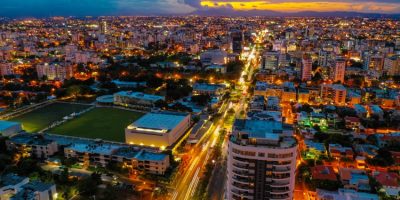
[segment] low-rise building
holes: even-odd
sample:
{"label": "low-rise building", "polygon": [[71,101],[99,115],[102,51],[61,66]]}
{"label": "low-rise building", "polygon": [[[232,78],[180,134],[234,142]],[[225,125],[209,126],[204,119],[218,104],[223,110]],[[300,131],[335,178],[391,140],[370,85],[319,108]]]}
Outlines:
{"label": "low-rise building", "polygon": [[382,185],[382,188],[386,195],[393,197],[399,197],[400,191],[400,177],[397,173],[393,172],[375,171],[372,174],[376,181]]}
{"label": "low-rise building", "polygon": [[321,156],[326,155],[327,155],[327,150],[326,152],[325,144],[323,143],[314,142],[311,140],[305,140],[304,142],[306,147],[305,151],[305,155],[307,158],[316,159]]}
{"label": "low-rise building", "polygon": [[0,177],[0,199],[3,200],[52,200],[57,198],[56,185],[52,183],[45,183],[40,181],[34,180],[36,181],[30,181],[29,177],[24,177],[13,174],[6,174]]}
{"label": "low-rise building", "polygon": [[349,189],[340,189],[337,191],[330,191],[319,189],[316,190],[316,195],[315,200],[355,200],[353,199],[362,200],[379,200],[379,199],[378,195],[364,192],[359,192]]}
{"label": "low-rise building", "polygon": [[369,114],[371,117],[374,116],[378,118],[379,120],[383,120],[384,114],[383,110],[377,105],[370,105],[368,108]]}
{"label": "low-rise building", "polygon": [[351,147],[343,147],[339,144],[329,144],[329,152],[332,157],[339,160],[341,159],[345,159],[352,160],[354,159],[354,153]]}
{"label": "low-rise building", "polygon": [[345,119],[345,126],[347,129],[358,130],[360,129],[361,123],[359,118],[355,117],[346,116],[344,119]]}
{"label": "low-rise building", "polygon": [[369,192],[371,189],[369,184],[369,180],[368,176],[364,170],[355,169],[347,168],[341,168],[340,167],[339,172],[340,179],[345,189],[353,189],[357,191]]}
{"label": "low-rise building", "polygon": [[367,113],[368,113],[366,108],[362,105],[358,104],[355,104],[354,107],[354,109],[358,117],[363,118],[367,117]]}
{"label": "low-rise building", "polygon": [[319,181],[317,180],[322,180],[337,181],[337,177],[335,172],[332,166],[327,166],[319,165],[311,168],[312,180]]}
{"label": "low-rise building", "polygon": [[336,104],[337,105],[345,105],[346,101],[346,97],[347,91],[345,87],[343,85],[339,84],[322,84],[321,87],[321,99],[324,101]]}
{"label": "low-rise building", "polygon": [[213,96],[217,96],[221,95],[225,92],[226,86],[222,84],[217,84],[199,83],[195,83],[193,86],[193,95],[207,94],[208,95]]}
{"label": "low-rise building", "polygon": [[5,136],[11,136],[18,133],[18,132],[22,131],[22,127],[20,123],[19,122],[5,121],[0,120],[0,135]]}
{"label": "low-rise building", "polygon": [[152,108],[154,105],[154,103],[160,100],[166,99],[162,96],[147,94],[141,92],[121,91],[122,92],[115,93],[114,96],[114,104],[117,105],[127,107],[144,110]]}
{"label": "low-rise building", "polygon": [[148,146],[153,146],[157,147],[164,148],[168,147],[172,145],[187,131],[191,124],[190,114],[185,113],[165,112],[161,112],[157,113],[149,113],[140,118],[134,122],[125,129],[125,139],[126,143],[133,144],[138,144]]}
{"label": "low-rise building", "polygon": [[63,150],[66,158],[76,158],[78,162],[86,166],[100,166],[105,167],[111,162],[122,163],[133,170],[138,170],[156,174],[164,174],[169,166],[169,155],[161,153],[158,148],[145,148],[140,146],[128,145],[128,144],[83,138],[48,134],[20,134],[12,137],[6,141],[7,148],[10,150],[18,150],[24,155],[28,156],[34,152],[38,157],[48,158],[56,153]]}
{"label": "low-rise building", "polygon": [[46,158],[53,155],[59,151],[57,143],[53,140],[45,138],[43,135],[39,134],[19,134],[12,137],[8,140],[6,141],[6,145],[8,150],[16,150],[21,153],[24,157],[34,155],[39,158]]}

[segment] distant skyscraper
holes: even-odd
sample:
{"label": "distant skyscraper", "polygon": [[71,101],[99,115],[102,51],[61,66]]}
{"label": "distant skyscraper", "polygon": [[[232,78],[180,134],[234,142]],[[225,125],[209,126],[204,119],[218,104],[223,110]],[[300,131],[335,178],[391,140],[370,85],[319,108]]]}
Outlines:
{"label": "distant skyscraper", "polygon": [[235,30],[231,32],[232,47],[232,51],[235,53],[242,53],[242,51],[244,40],[243,32],[240,30]]}
{"label": "distant skyscraper", "polygon": [[102,21],[101,20],[100,24],[99,28],[100,26],[100,31],[102,34],[106,34],[108,32],[107,21]]}
{"label": "distant skyscraper", "polygon": [[252,120],[243,120],[239,119],[235,121],[233,132],[229,140],[229,150],[227,165],[227,200],[243,199],[252,200],[261,200],[276,199],[289,200],[293,199],[294,186],[295,182],[296,156],[297,154],[297,143],[294,137],[285,135],[289,135],[293,132],[288,133],[283,128],[281,122],[274,121]]}
{"label": "distant skyscraper", "polygon": [[302,59],[301,77],[302,80],[307,80],[305,81],[311,80],[312,74],[311,75],[312,69],[312,58],[308,55],[304,55]]}
{"label": "distant skyscraper", "polygon": [[339,82],[344,83],[345,71],[346,62],[345,61],[343,58],[340,57],[336,59],[335,65],[333,73],[333,80],[334,82],[341,81]]}

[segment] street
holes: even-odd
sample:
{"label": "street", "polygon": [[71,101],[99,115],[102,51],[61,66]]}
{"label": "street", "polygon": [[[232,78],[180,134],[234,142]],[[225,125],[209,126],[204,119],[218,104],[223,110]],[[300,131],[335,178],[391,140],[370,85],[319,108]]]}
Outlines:
{"label": "street", "polygon": [[[233,124],[231,124],[227,127],[225,122],[233,115],[242,118],[246,108],[246,100],[248,96],[247,90],[252,81],[254,70],[258,65],[258,53],[254,44],[245,63],[245,65],[238,82],[238,86],[243,93],[240,98],[239,103],[232,105],[230,101],[226,105],[231,105],[235,112],[229,115],[229,106],[222,106],[218,113],[223,114],[220,120],[211,126],[209,130],[192,149],[190,153],[192,156],[188,166],[184,169],[183,176],[177,176],[175,189],[172,194],[172,200],[184,200],[193,199],[193,196],[199,183],[200,178],[203,174],[203,170],[209,160],[209,157],[213,149],[213,148],[219,137],[220,131],[223,127],[227,130],[231,130]],[[209,189],[208,193],[211,197],[211,199],[223,199],[226,179],[226,173],[225,175],[226,166],[227,138],[226,136],[221,149],[222,155],[220,160],[216,161],[212,175],[209,182]],[[259,35],[258,37],[264,37],[265,33]],[[256,39],[261,42],[260,38]]]}

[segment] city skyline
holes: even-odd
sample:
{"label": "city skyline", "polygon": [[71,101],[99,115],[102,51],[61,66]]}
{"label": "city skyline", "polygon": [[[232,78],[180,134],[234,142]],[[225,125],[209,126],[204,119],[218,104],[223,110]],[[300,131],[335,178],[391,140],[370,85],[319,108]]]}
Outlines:
{"label": "city skyline", "polygon": [[276,16],[352,16],[374,14],[385,14],[396,15],[400,13],[400,2],[395,0],[386,0],[382,1],[372,0],[335,0],[331,1],[321,0],[157,0],[153,1],[139,0],[85,0],[81,1],[65,0],[50,1],[48,0],[16,0],[5,0],[0,6],[0,12],[3,17],[40,17],[63,16],[107,16],[130,15],[188,15],[192,14],[203,15],[244,15],[249,16],[253,15]]}

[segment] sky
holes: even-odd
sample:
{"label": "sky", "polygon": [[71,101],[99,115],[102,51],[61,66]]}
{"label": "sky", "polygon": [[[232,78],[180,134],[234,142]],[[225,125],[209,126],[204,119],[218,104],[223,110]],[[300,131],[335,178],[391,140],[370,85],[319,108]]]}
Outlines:
{"label": "sky", "polygon": [[248,13],[256,15],[266,13],[273,13],[278,12],[289,13],[293,13],[305,11],[328,12],[342,11],[347,12],[378,13],[391,14],[400,13],[400,0],[1,0],[0,5],[0,16],[13,17],[38,17],[61,16],[95,16],[118,15],[177,15],[186,14],[225,15],[243,13]]}

